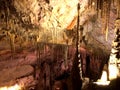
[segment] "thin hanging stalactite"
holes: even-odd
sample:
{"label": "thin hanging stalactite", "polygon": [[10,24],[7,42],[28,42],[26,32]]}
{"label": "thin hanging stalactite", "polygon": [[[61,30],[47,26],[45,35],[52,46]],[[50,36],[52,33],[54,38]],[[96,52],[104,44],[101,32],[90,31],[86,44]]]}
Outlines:
{"label": "thin hanging stalactite", "polygon": [[100,0],[97,0],[97,10],[96,8],[97,12],[97,17],[99,17],[99,6]]}
{"label": "thin hanging stalactite", "polygon": [[101,9],[102,11],[103,5],[103,0],[100,0],[99,3],[99,9]]}
{"label": "thin hanging stalactite", "polygon": [[114,7],[115,5],[115,0],[112,0],[112,3]]}
{"label": "thin hanging stalactite", "polygon": [[92,6],[93,0],[91,0],[90,5],[92,9],[93,4]]}
{"label": "thin hanging stalactite", "polygon": [[[36,50],[37,54],[36,52],[37,59],[37,63],[38,67],[41,67],[41,62],[42,50],[43,46],[42,48],[42,43],[39,41],[40,37],[40,35],[36,36],[36,42],[35,40],[36,44]],[[39,32],[38,32],[39,34],[41,33]]]}
{"label": "thin hanging stalactite", "polygon": [[91,1],[92,0],[88,0],[88,7],[90,7],[91,3],[90,5]]}
{"label": "thin hanging stalactite", "polygon": [[15,49],[15,42],[14,44],[15,35],[10,33],[11,32],[7,32],[7,34],[9,41],[11,52],[11,59],[15,58],[14,57]]}
{"label": "thin hanging stalactite", "polygon": [[100,0],[100,7],[99,8],[101,12],[100,13],[100,17],[102,18],[104,11],[104,9],[103,2],[104,4],[103,0]]}
{"label": "thin hanging stalactite", "polygon": [[105,27],[106,37],[106,42],[107,40],[108,35],[109,25],[110,13],[111,1],[112,0],[107,0],[106,5],[106,27],[105,25],[106,29]]}
{"label": "thin hanging stalactite", "polygon": [[65,58],[65,62],[64,65],[65,63],[65,68],[67,68],[68,64],[67,58],[68,60],[68,45],[64,46],[65,47],[65,51],[64,49],[65,53],[64,58]]}
{"label": "thin hanging stalactite", "polygon": [[107,9],[108,11],[107,6],[107,2],[105,2],[105,13],[104,11],[105,14],[103,19],[105,19],[105,24],[104,31],[105,35],[108,30],[107,27],[108,22],[107,24],[107,18],[108,20],[107,15]]}
{"label": "thin hanging stalactite", "polygon": [[5,15],[6,27],[8,30],[8,11],[7,2],[4,1],[4,5]]}
{"label": "thin hanging stalactite", "polygon": [[117,18],[120,18],[120,0],[117,0]]}

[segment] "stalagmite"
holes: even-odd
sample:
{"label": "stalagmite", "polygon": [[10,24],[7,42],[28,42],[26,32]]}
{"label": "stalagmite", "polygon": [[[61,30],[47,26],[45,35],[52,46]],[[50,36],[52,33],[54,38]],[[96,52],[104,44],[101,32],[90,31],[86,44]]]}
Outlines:
{"label": "stalagmite", "polygon": [[[81,90],[82,84],[82,75],[81,62],[80,54],[78,50],[79,44],[79,15],[80,5],[78,2],[78,7],[77,8],[78,12],[77,25],[77,31],[76,44],[76,52],[74,58],[73,65],[71,73],[72,81],[72,83],[73,87],[72,85],[73,89],[74,90]],[[75,75],[77,76],[74,76]]]}

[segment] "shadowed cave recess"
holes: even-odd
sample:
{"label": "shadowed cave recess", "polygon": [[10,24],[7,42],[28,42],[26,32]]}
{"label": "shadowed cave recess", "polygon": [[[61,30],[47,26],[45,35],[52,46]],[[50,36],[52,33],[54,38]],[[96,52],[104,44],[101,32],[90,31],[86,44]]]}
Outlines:
{"label": "shadowed cave recess", "polygon": [[120,0],[0,0],[0,90],[119,90],[120,76]]}

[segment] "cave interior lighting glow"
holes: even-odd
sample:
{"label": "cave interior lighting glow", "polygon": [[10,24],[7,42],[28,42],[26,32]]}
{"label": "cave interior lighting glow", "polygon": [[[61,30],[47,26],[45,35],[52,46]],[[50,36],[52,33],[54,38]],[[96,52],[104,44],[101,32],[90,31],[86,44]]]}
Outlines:
{"label": "cave interior lighting glow", "polygon": [[0,90],[22,90],[22,87],[17,84],[16,84],[12,86],[8,86],[0,87]]}
{"label": "cave interior lighting glow", "polygon": [[97,82],[94,82],[95,84],[100,85],[109,85],[110,83],[111,82],[107,80],[107,73],[108,72],[104,71],[102,73],[101,79],[98,79]]}

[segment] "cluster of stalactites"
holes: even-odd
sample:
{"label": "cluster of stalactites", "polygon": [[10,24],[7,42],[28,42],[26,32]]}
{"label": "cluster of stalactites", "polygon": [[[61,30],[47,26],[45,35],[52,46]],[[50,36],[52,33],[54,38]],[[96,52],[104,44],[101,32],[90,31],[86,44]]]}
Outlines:
{"label": "cluster of stalactites", "polygon": [[[117,10],[117,17],[120,17],[120,0],[88,0],[88,5],[89,7],[94,7],[97,10],[97,13],[100,13],[101,17],[104,17],[105,15],[108,15],[106,17],[109,18],[109,14],[110,14],[110,8],[111,8],[111,4],[116,7]],[[99,15],[99,14],[98,15]]]}
{"label": "cluster of stalactites", "polygon": [[[108,12],[109,12],[110,8],[110,7],[112,0],[88,0],[88,5],[92,7],[93,7],[93,3],[95,8],[98,12],[100,11],[101,12],[101,16],[104,15],[105,11]],[[107,10],[108,11],[105,10],[106,8]]]}
{"label": "cluster of stalactites", "polygon": [[117,13],[117,17],[120,18],[120,0],[88,0],[88,6],[90,7],[94,7],[96,9],[97,13],[97,17],[103,18],[102,19],[103,22],[101,23],[104,23],[104,27],[102,28],[104,28],[103,32],[105,32],[106,36],[106,40],[107,38],[108,33],[109,27],[108,29],[109,25],[110,13],[111,6],[112,6],[116,7]]}

